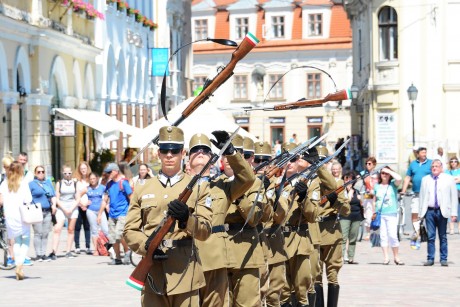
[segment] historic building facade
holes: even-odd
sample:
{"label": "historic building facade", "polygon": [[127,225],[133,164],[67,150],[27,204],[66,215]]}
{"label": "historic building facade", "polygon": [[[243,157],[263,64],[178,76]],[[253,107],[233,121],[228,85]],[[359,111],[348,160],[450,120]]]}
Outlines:
{"label": "historic building facade", "polygon": [[[352,105],[352,133],[361,135],[369,155],[375,155],[379,163],[393,164],[401,171],[407,169],[407,159],[413,147],[427,146],[429,156],[433,156],[440,145],[446,154],[458,156],[460,139],[457,132],[460,124],[456,119],[456,109],[460,96],[460,64],[459,41],[455,32],[460,24],[460,1],[446,1],[374,0],[370,1],[348,0],[345,6],[353,30],[353,80],[357,96]],[[410,97],[408,92],[415,92],[419,95]]]}
{"label": "historic building facade", "polygon": [[[237,123],[261,140],[267,141],[274,145],[276,141],[287,142],[295,132],[300,141],[328,132],[327,143],[332,148],[340,136],[344,138],[350,135],[349,100],[339,103],[328,103],[321,107],[288,111],[260,111],[244,112],[243,107],[269,107],[280,103],[297,101],[301,98],[316,99],[351,85],[352,76],[351,29],[341,1],[318,0],[312,1],[244,1],[226,0],[214,1],[192,1],[192,31],[194,40],[205,38],[227,38],[240,43],[248,31],[252,33],[261,41],[246,57],[237,64],[233,76],[215,92],[210,102],[226,112]],[[208,42],[194,44],[194,88],[201,86],[206,78],[215,75],[219,67],[228,63],[233,49]],[[332,78],[327,75],[320,70],[327,72]]]}

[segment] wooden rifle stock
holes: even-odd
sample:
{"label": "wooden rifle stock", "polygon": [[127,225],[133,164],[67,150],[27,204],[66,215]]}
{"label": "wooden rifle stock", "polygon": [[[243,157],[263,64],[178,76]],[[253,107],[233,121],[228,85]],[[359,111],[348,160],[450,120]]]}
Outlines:
{"label": "wooden rifle stock", "polygon": [[255,46],[258,42],[257,38],[248,33],[245,38],[240,44],[236,50],[232,53],[232,57],[230,61],[227,65],[212,81],[189,105],[182,113],[182,117],[186,118],[208,98],[216,90],[230,77],[232,76],[235,67],[237,63],[247,55]]}
{"label": "wooden rifle stock", "polygon": [[322,106],[323,103],[330,101],[339,101],[349,99],[349,95],[348,90],[342,90],[337,92],[328,94],[328,95],[323,98],[304,100],[288,103],[277,105],[272,108],[275,110],[286,110],[298,108],[314,107],[318,107]]}
{"label": "wooden rifle stock", "polygon": [[[147,241],[147,242],[151,241],[148,247],[146,256],[143,257],[126,282],[130,286],[140,291],[141,291],[145,283],[148,274],[153,264],[153,255],[155,251],[160,245],[162,241],[165,236],[173,226],[176,220],[174,217],[168,216],[162,225],[161,223],[158,229],[152,233]],[[193,186],[190,189],[190,183],[185,190],[180,194],[178,200],[184,203],[186,203],[192,192]]]}

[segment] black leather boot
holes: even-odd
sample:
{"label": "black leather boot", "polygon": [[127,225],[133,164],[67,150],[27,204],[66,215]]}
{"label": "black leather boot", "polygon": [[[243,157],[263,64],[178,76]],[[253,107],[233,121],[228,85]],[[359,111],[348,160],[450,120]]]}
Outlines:
{"label": "black leather boot", "polygon": [[315,307],[316,305],[316,293],[308,293],[308,299],[309,305],[307,306],[311,307]]}
{"label": "black leather boot", "polygon": [[289,303],[284,303],[279,306],[281,307],[291,307],[293,306]]}
{"label": "black leather boot", "polygon": [[337,284],[328,284],[328,294],[327,307],[337,307],[338,305],[339,292],[340,286]]}
{"label": "black leather boot", "polygon": [[324,307],[324,299],[323,288],[322,284],[315,284],[316,300],[315,306],[318,307]]}

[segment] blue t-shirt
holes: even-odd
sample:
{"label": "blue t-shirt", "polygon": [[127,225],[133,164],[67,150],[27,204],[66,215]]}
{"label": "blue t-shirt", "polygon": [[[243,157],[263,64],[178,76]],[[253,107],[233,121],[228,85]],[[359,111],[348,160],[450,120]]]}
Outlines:
{"label": "blue t-shirt", "polygon": [[110,199],[110,203],[109,218],[117,218],[121,216],[126,216],[128,209],[129,205],[129,201],[128,196],[132,194],[132,190],[127,180],[123,180],[122,185],[123,189],[121,191],[119,181],[111,181],[107,184],[106,191]]}
{"label": "blue t-shirt", "polygon": [[374,195],[376,196],[375,211],[378,212],[382,208],[381,215],[388,215],[397,214],[398,205],[397,196],[397,189],[393,181],[391,181],[390,185],[386,186],[382,186],[381,184],[376,184],[374,187]]}
{"label": "blue t-shirt", "polygon": [[99,211],[102,201],[103,197],[106,187],[103,185],[98,185],[97,187],[93,188],[89,185],[87,189],[87,193],[86,193],[88,198],[91,202],[89,206],[88,207],[89,210],[95,211]]}
{"label": "blue t-shirt", "polygon": [[47,179],[43,181],[39,181],[38,179],[34,179],[33,181],[29,182],[29,186],[32,196],[33,202],[36,203],[40,203],[43,209],[48,209],[51,207],[50,203],[46,194],[48,193],[50,199],[51,198],[55,196],[55,191],[53,186],[51,182]]}
{"label": "blue t-shirt", "polygon": [[[460,176],[460,168],[453,170],[447,170],[444,172],[454,177]],[[457,190],[459,190],[460,192],[460,183],[458,183],[456,184]]]}
{"label": "blue t-shirt", "polygon": [[428,159],[421,163],[417,160],[414,161],[410,163],[409,168],[406,173],[406,175],[412,177],[412,189],[414,193],[419,193],[420,191],[422,178],[427,175],[431,174],[431,168],[432,160]]}

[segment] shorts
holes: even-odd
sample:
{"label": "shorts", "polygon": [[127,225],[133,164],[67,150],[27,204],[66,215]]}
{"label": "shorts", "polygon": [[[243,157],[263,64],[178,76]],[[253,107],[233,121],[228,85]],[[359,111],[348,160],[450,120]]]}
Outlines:
{"label": "shorts", "polygon": [[[56,220],[59,221],[63,221],[67,218],[72,219],[77,219],[78,217],[78,205],[72,212],[70,217],[67,217],[61,209],[61,208],[58,207],[57,209],[56,216]],[[61,201],[61,205],[65,207],[66,209],[70,209],[73,205],[73,202],[69,203],[62,203]]]}
{"label": "shorts", "polygon": [[417,195],[418,196],[413,196],[411,202],[411,213],[414,214],[418,214],[419,212],[419,196]]}
{"label": "shorts", "polygon": [[120,241],[122,239],[123,231],[125,226],[126,220],[126,216],[120,216],[117,218],[113,218],[109,217],[108,225],[109,231],[109,235],[108,237],[110,245]]}

